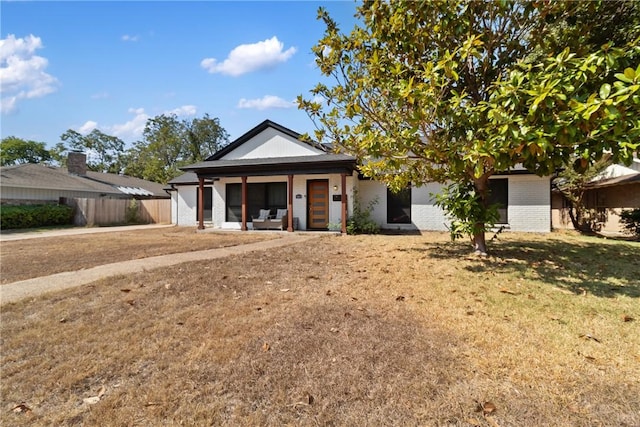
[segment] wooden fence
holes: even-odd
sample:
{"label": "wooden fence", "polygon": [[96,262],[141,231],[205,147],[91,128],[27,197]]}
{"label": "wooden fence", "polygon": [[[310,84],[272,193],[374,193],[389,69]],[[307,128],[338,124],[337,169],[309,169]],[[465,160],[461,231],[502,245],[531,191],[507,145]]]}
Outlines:
{"label": "wooden fence", "polygon": [[171,223],[171,199],[156,199],[144,200],[73,198],[68,198],[65,203],[74,208],[74,225],[81,226],[95,226],[134,223],[142,224],[156,223],[160,224],[165,223]]}

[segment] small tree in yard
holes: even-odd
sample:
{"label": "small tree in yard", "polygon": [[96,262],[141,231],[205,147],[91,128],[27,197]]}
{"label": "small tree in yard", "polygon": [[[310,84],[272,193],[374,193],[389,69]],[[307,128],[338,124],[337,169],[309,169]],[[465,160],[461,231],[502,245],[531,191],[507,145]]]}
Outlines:
{"label": "small tree in yard", "polygon": [[[486,254],[485,230],[496,221],[488,202],[489,177],[521,165],[538,175],[550,175],[574,159],[575,170],[584,170],[607,150],[615,162],[630,162],[640,143],[640,74],[638,41],[640,6],[633,2],[597,2],[461,1],[367,1],[356,10],[361,23],[345,35],[326,11],[320,8],[319,17],[326,25],[325,35],[313,49],[320,71],[335,82],[331,85],[320,83],[311,92],[313,99],[298,98],[299,104],[317,124],[317,139],[329,138],[341,150],[359,157],[362,174],[385,182],[392,190],[434,181],[453,185],[437,201],[454,218],[453,237],[470,234],[475,251]],[[632,30],[618,34],[603,45],[591,33],[602,35],[607,28],[599,28],[599,15]]]}
{"label": "small tree in yard", "polygon": [[586,207],[584,198],[586,194],[588,184],[594,180],[611,164],[610,160],[606,157],[592,164],[584,171],[578,172],[572,168],[567,168],[560,172],[556,181],[556,185],[562,196],[569,203],[569,216],[575,229],[585,233],[590,233],[595,231],[595,225],[597,221],[597,213],[594,209],[590,209]]}

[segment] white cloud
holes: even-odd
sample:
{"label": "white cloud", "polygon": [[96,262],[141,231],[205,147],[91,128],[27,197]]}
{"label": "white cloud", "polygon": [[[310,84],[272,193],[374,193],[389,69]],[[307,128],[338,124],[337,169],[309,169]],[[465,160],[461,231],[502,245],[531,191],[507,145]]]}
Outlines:
{"label": "white cloud", "polygon": [[220,63],[215,58],[206,58],[201,61],[201,66],[210,73],[220,73],[233,76],[237,76],[257,70],[273,67],[279,63],[287,61],[297,50],[294,46],[283,52],[284,44],[275,37],[252,44],[245,44],[235,47],[224,61]]}
{"label": "white cloud", "polygon": [[98,123],[94,121],[88,120],[90,121],[85,122],[82,126],[77,129],[78,132],[82,134],[87,134],[98,127]]}
{"label": "white cloud", "polygon": [[144,108],[131,108],[127,111],[135,116],[132,119],[122,124],[116,124],[109,127],[108,128],[109,133],[124,140],[133,140],[141,137],[146,123],[150,116],[146,114]]}
{"label": "white cloud", "polygon": [[197,110],[197,108],[193,105],[186,105],[179,107],[169,111],[166,111],[165,114],[174,114],[177,116],[191,116],[196,114]]}
{"label": "white cloud", "polygon": [[137,35],[134,36],[126,34],[122,36],[121,39],[123,41],[137,42],[139,40],[139,36]]}
{"label": "white cloud", "polygon": [[[134,116],[130,120],[124,123],[104,127],[104,132],[118,137],[126,141],[137,140],[141,138],[146,124],[151,117],[150,115],[146,113],[144,108],[129,108],[128,112]],[[180,117],[196,115],[197,110],[196,106],[192,105],[184,105],[170,110],[164,111],[163,114],[174,114]],[[90,121],[82,126],[86,126],[90,123],[95,123],[97,128],[97,123]]]}
{"label": "white cloud", "polygon": [[8,113],[14,111],[17,107],[17,103],[21,100],[41,97],[56,91],[58,84],[57,79],[44,71],[48,65],[48,59],[35,55],[35,51],[43,47],[41,39],[32,35],[22,38],[17,38],[12,33],[5,39],[0,39],[0,80],[2,84],[0,88],[2,113]]}
{"label": "white cloud", "polygon": [[259,110],[274,109],[278,108],[281,109],[293,108],[297,105],[292,101],[288,101],[284,99],[277,96],[267,95],[262,98],[252,99],[248,99],[242,98],[238,103],[237,108],[244,109],[255,109]]}

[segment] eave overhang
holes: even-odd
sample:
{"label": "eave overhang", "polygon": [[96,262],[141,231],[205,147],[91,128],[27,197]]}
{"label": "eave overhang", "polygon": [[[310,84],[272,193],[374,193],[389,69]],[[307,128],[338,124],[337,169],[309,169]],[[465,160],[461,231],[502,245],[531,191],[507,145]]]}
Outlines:
{"label": "eave overhang", "polygon": [[352,174],[356,167],[356,159],[350,156],[337,154],[324,154],[320,155],[251,159],[221,160],[205,161],[181,168],[183,171],[196,173],[198,177],[205,178],[239,177],[246,176],[296,175],[303,174],[324,174],[341,173]]}

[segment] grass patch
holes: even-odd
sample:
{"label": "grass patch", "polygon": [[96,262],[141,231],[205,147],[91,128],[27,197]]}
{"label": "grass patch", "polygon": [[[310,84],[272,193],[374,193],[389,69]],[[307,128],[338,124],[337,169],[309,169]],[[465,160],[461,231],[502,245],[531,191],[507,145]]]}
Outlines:
{"label": "grass patch", "polygon": [[210,249],[260,241],[278,237],[271,233],[197,233],[195,227],[174,227],[154,229],[123,231],[59,237],[50,237],[2,242],[1,247],[2,262],[0,284],[5,284],[17,281],[68,271],[72,271],[116,262],[169,254]]}
{"label": "grass patch", "polygon": [[[495,255],[486,260],[466,256],[468,246],[450,242],[445,234],[431,233],[420,236],[329,236],[286,248],[182,265],[124,277],[106,279],[88,286],[2,307],[1,425],[150,425],[173,424],[198,425],[501,425],[640,425],[640,347],[638,284],[632,273],[640,254],[640,245],[616,242],[601,246],[599,241],[575,237],[506,234],[494,247]],[[608,280],[625,291],[604,288]],[[590,279],[591,267],[602,273]]]}

